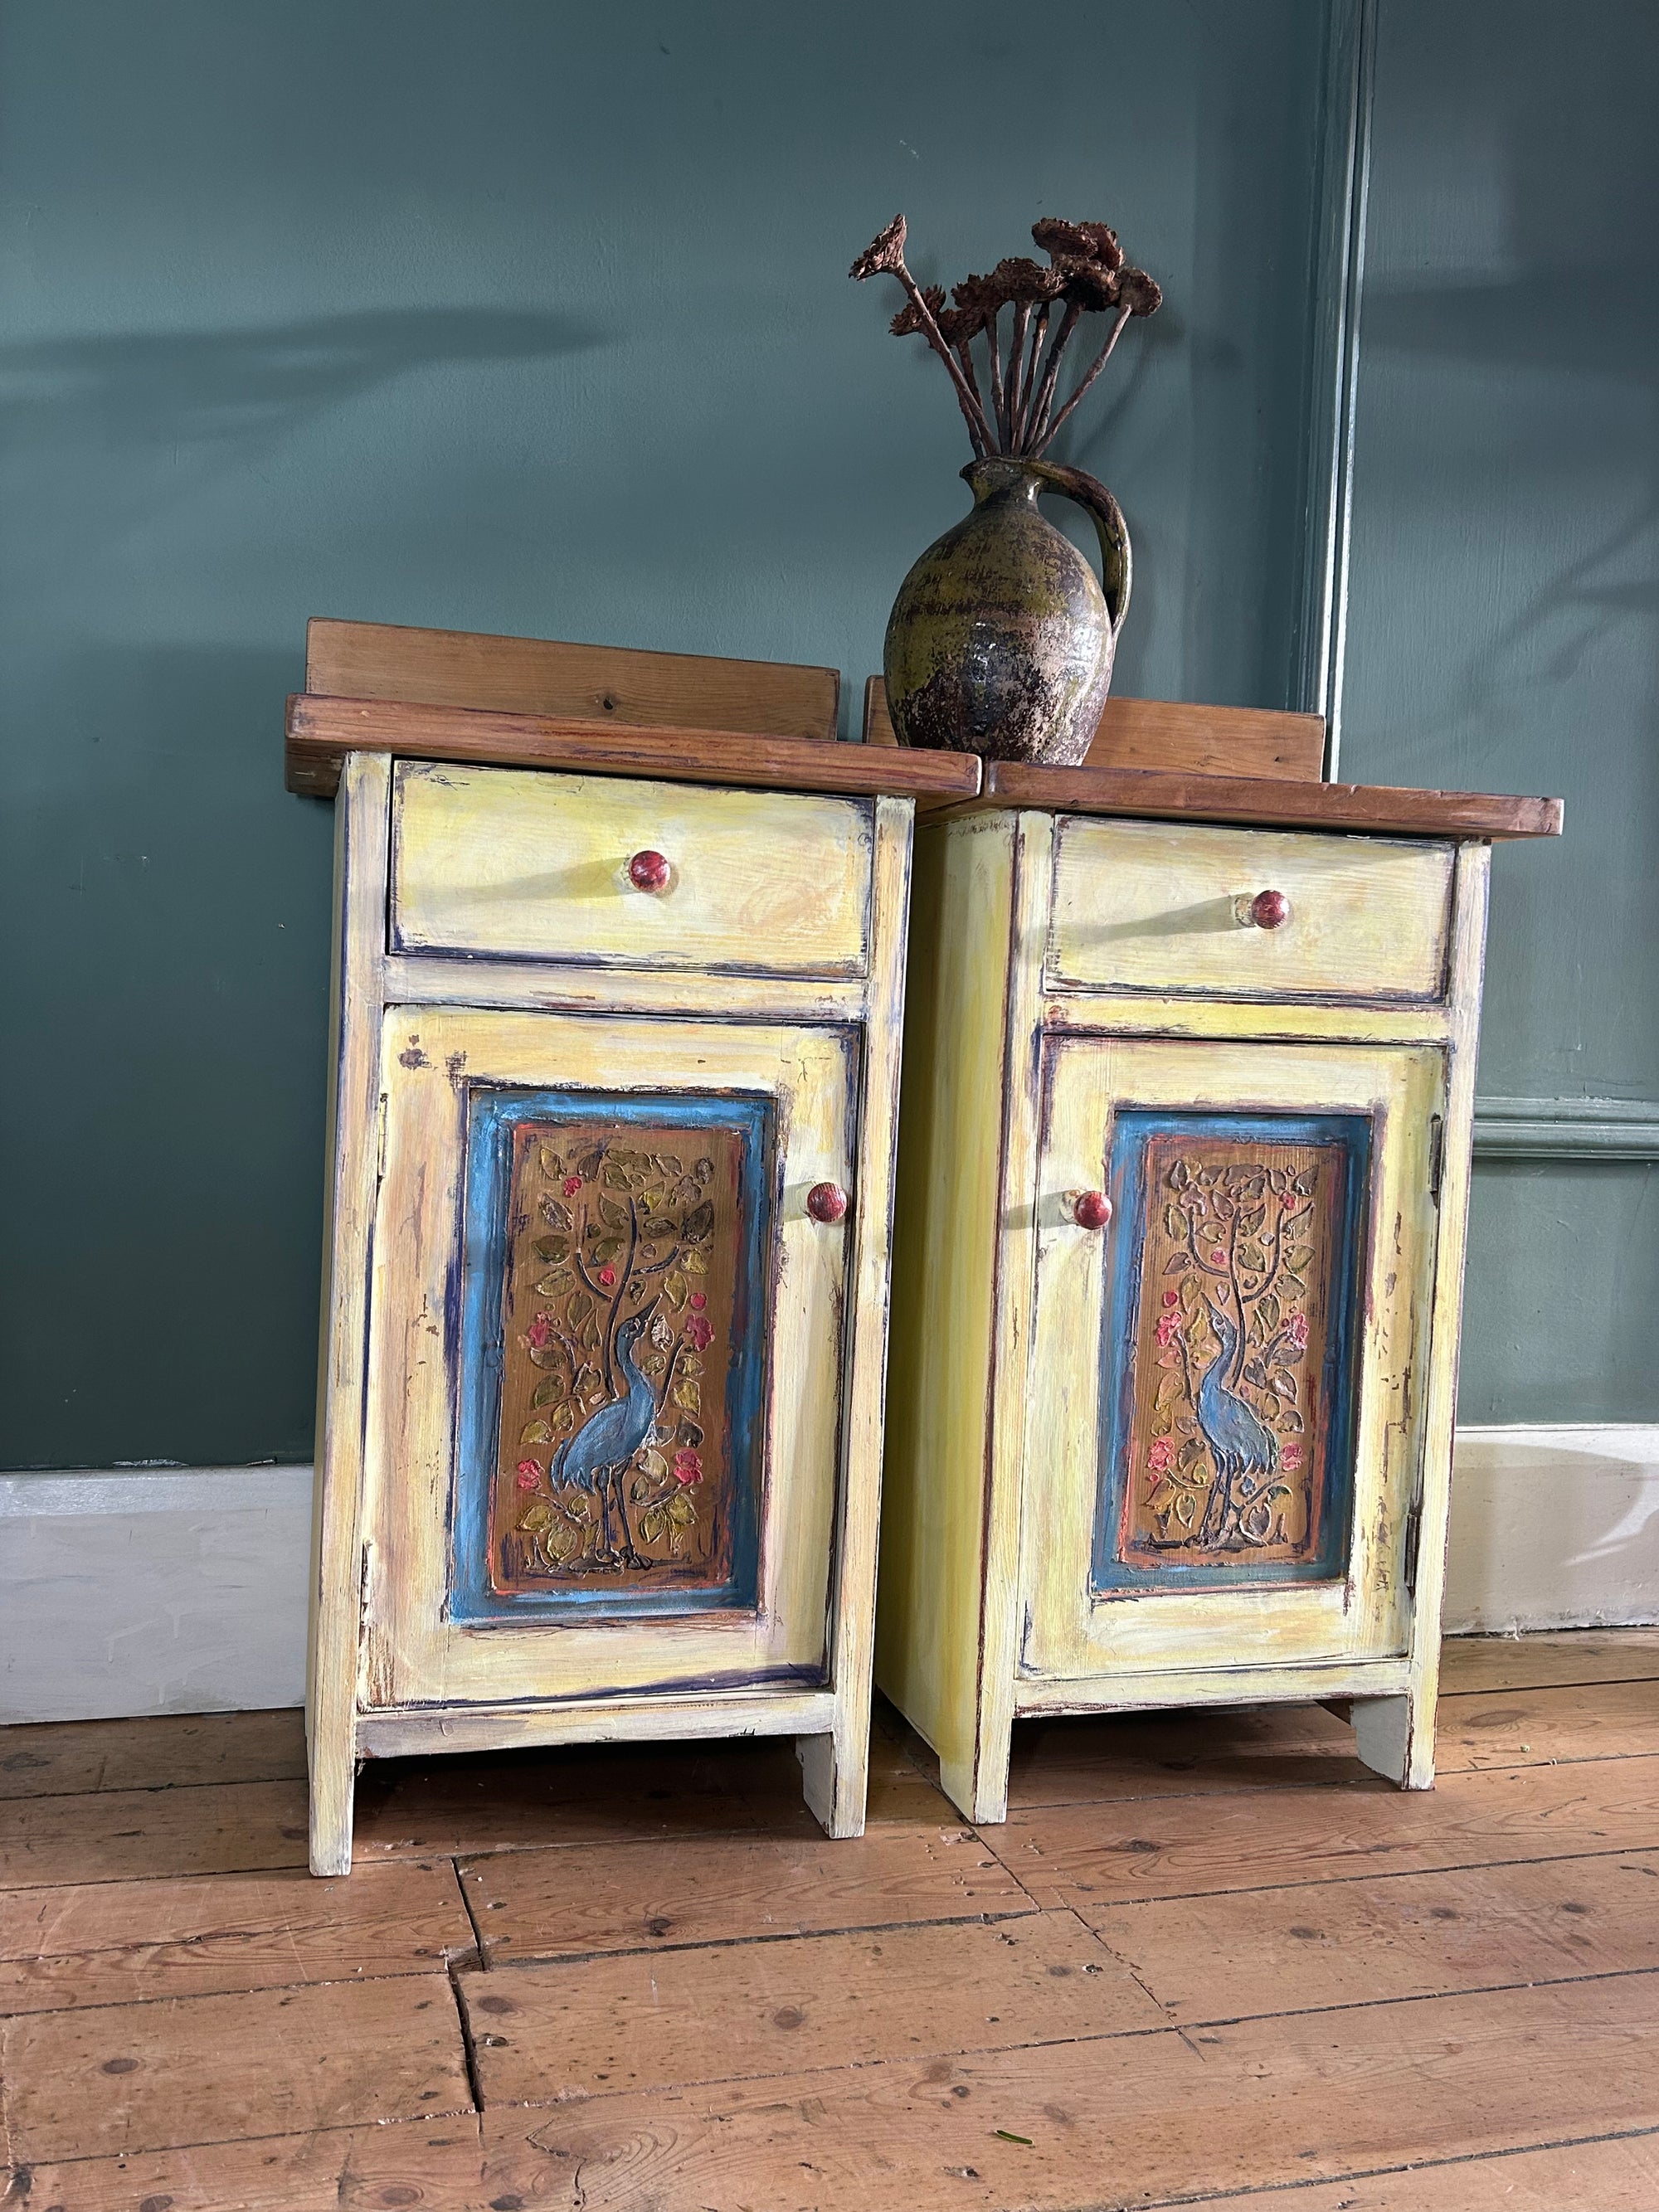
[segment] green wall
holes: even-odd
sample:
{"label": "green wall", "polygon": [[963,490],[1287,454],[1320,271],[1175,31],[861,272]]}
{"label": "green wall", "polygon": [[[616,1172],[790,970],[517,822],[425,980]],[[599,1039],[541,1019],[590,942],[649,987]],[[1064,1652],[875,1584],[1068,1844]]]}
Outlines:
{"label": "green wall", "polygon": [[[1562,844],[1498,849],[1495,857],[1481,1092],[1500,1097],[1659,1100],[1659,13],[1648,0],[1602,0],[1577,11],[1526,0],[1382,0],[1364,302],[1343,772],[1358,779],[1565,794],[1568,831]],[[1480,1163],[1472,1217],[1461,1413],[1466,1421],[1659,1419],[1659,1169],[1641,1163],[1544,1160]]]}
{"label": "green wall", "polygon": [[0,356],[10,422],[0,466],[6,1224],[0,1291],[0,1463],[80,1466],[157,1459],[208,1464],[310,1455],[319,1257],[330,810],[281,790],[282,697],[301,682],[303,623],[313,612],[833,663],[860,690],[903,569],[964,504],[961,426],[938,367],[883,334],[895,301],[846,282],[848,263],[896,206],[909,215],[923,278],[988,265],[1043,211],[1108,217],[1168,289],[1166,313],[1133,332],[1068,456],[1113,483],[1136,535],[1136,598],[1118,663],[1126,691],[1276,705],[1285,694],[1304,501],[1313,166],[1325,0],[1069,1],[1033,18],[981,0],[865,0],[817,10],[721,0],[9,0],[0,15]]}

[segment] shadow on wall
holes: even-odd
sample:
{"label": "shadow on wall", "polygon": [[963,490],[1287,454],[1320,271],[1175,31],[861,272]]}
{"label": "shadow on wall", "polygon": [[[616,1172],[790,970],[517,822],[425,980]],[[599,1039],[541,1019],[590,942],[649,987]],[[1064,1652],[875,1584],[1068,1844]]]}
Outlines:
{"label": "shadow on wall", "polygon": [[121,333],[40,341],[0,348],[0,402],[12,419],[15,435],[34,445],[190,442],[242,446],[288,434],[307,414],[348,401],[410,371],[441,364],[544,359],[592,350],[609,342],[599,326],[562,314],[436,307],[374,310],[240,330]]}

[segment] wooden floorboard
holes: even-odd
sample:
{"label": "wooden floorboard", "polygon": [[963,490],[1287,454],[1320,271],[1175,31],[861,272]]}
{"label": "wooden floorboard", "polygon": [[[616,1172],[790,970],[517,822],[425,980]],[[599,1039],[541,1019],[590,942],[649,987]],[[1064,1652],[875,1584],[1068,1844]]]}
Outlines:
{"label": "wooden floorboard", "polygon": [[992,1849],[1041,1905],[1083,1907],[1138,1899],[1251,1891],[1296,1884],[1638,1850],[1659,1839],[1659,1756],[1621,1760],[1470,1772],[1442,1778],[1432,1792],[1403,1793],[1374,1777],[1365,1783],[1054,1807],[1025,1813],[982,1833]]}
{"label": "wooden floorboard", "polygon": [[139,1788],[290,1779],[306,1775],[303,1713],[295,1709],[239,1713],[157,1717],[137,1719],[37,1724],[0,1730],[0,1799]]}
{"label": "wooden floorboard", "polygon": [[1443,1647],[1442,1677],[1443,1693],[1495,1688],[1536,1688],[1632,1679],[1659,1680],[1659,1627],[1608,1631],[1578,1631],[1518,1637],[1459,1637],[1448,1638]]}
{"label": "wooden floorboard", "polygon": [[816,1838],[688,1836],[645,1843],[574,1845],[556,1850],[500,1852],[462,1866],[465,1892],[490,1965],[599,1952],[641,1950],[1032,1911],[1030,1897],[974,1832],[960,1826],[876,1826],[860,1839],[836,1842]]}
{"label": "wooden floorboard", "polygon": [[196,1880],[104,1881],[70,1887],[38,1887],[0,1893],[0,2013],[23,2013],[430,1971],[474,1948],[474,1938],[453,1862],[404,1862],[364,1869],[349,1878],[317,1881],[303,1869]]}
{"label": "wooden floorboard", "polygon": [[426,1975],[212,1996],[13,2017],[0,2023],[0,2069],[5,2081],[6,2141],[13,2164],[82,2155],[120,2154],[276,2133],[349,2126],[474,2109],[450,1981],[442,1972]]}
{"label": "wooden floorboard", "polygon": [[1191,2022],[1567,1979],[1637,1970],[1659,1972],[1659,1850],[1387,1878],[1305,1884],[1278,1889],[1079,1910],[1114,1955],[1133,1969],[1173,2021]]}
{"label": "wooden floorboard", "polygon": [[298,1715],[173,1717],[0,1730],[0,2120],[6,2212],[316,2212],[398,2206],[433,2212],[1090,2212],[1195,2203],[1303,2212],[1659,2212],[1659,1632],[1583,1632],[1448,1645],[1435,1790],[1405,1796],[1358,1765],[1346,1723],[1317,1706],[1033,1722],[1016,1727],[1009,1823],[975,1832],[939,1794],[927,1747],[878,1700],[867,1835],[832,1844],[806,1814],[788,1742],[624,1747],[369,1765],[359,1787],[357,1871],[324,1883],[306,1875],[306,1799]]}
{"label": "wooden floorboard", "polygon": [[1189,2196],[1319,2180],[1424,2157],[1441,2160],[1659,2124],[1659,2069],[1651,2061],[1659,2021],[1659,1977],[1639,1975],[1526,1990],[1286,2016],[1267,2035],[1255,2024],[1072,2043],[950,2060],[896,2060],[669,2093],[605,2097],[526,2112],[485,2108],[493,2178],[533,2204],[556,2172],[579,2185],[583,2212],[638,2212],[641,2207],[811,2206],[817,2212],[952,2204],[1061,2212]]}

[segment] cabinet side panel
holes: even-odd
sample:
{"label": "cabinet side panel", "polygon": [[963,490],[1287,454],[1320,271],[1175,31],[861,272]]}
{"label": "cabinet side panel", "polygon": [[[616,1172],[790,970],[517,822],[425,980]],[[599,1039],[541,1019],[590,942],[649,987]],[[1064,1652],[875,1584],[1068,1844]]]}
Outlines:
{"label": "cabinet side panel", "polygon": [[1437,1699],[1472,1155],[1472,1132],[1487,917],[1491,848],[1469,842],[1458,848],[1450,983],[1453,1023],[1448,1069],[1431,1328],[1431,1344],[1419,1502],[1418,1563],[1411,1655],[1410,1723],[1402,1782],[1419,1788],[1431,1782]]}
{"label": "cabinet side panel", "polygon": [[981,1601],[1013,848],[1013,817],[1000,816],[918,830],[913,896],[894,1250],[892,1322],[876,1679],[949,1765],[969,1765],[974,1759],[980,1661]]}
{"label": "cabinet side panel", "polygon": [[317,1874],[343,1873],[349,1867],[361,1577],[359,1558],[368,1287],[376,1182],[380,1030],[391,763],[386,757],[356,754],[348,757],[337,799],[327,1158],[307,1717],[311,1784],[312,1864]]}

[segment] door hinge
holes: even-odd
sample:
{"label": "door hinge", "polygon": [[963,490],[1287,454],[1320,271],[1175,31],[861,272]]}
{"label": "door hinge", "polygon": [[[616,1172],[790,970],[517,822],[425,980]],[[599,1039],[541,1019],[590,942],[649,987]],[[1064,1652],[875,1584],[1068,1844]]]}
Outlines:
{"label": "door hinge", "polygon": [[379,1096],[376,1109],[376,1184],[378,1188],[385,1176],[387,1131],[387,1095],[382,1091]]}
{"label": "door hinge", "polygon": [[1422,1498],[1419,1492],[1407,1511],[1405,1525],[1401,1575],[1404,1589],[1409,1596],[1415,1598],[1418,1581],[1422,1519]]}
{"label": "door hinge", "polygon": [[1443,1116],[1437,1114],[1431,1117],[1430,1133],[1429,1184],[1431,1202],[1437,1207],[1440,1204],[1443,1172],[1445,1146],[1445,1127]]}

